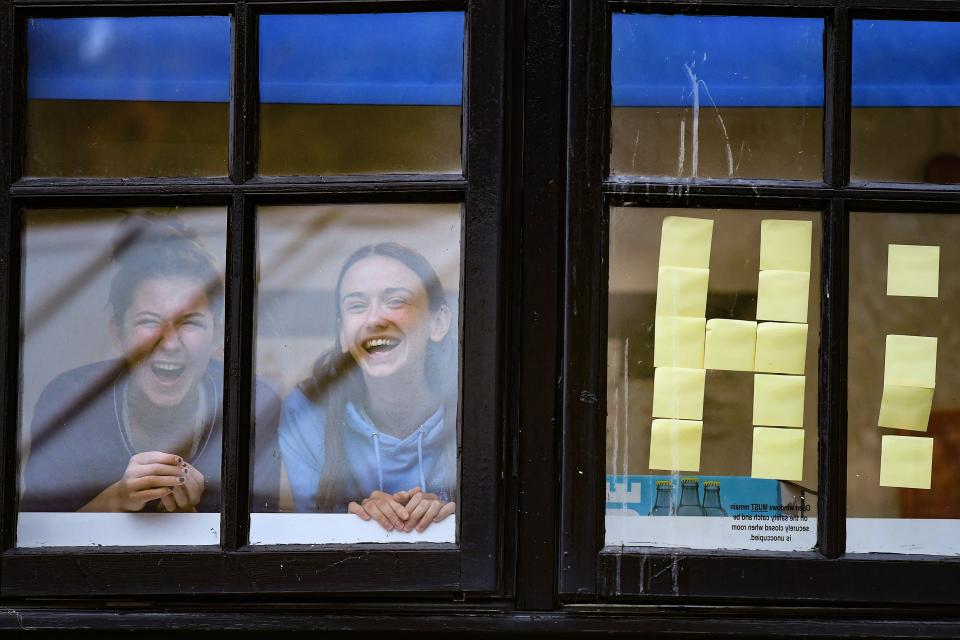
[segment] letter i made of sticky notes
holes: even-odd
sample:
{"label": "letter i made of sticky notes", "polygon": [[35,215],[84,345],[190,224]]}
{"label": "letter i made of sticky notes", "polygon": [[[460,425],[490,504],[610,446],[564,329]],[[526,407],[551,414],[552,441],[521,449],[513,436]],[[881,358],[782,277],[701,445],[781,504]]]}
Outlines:
{"label": "letter i made of sticky notes", "polygon": [[878,422],[878,427],[905,429],[926,432],[931,411],[934,392],[933,388],[902,386],[885,384],[883,388],[883,392]]}
{"label": "letter i made of sticky notes", "polygon": [[677,471],[699,471],[700,465],[700,457],[703,423],[700,421],[655,419],[652,424],[649,465],[649,469]]}
{"label": "letter i made of sticky notes", "polygon": [[753,321],[748,321],[725,319],[709,319],[706,324],[705,352],[704,365],[706,369],[741,371],[753,371],[757,332],[757,323]]}
{"label": "letter i made of sticky notes", "polygon": [[884,366],[884,385],[892,385],[934,388],[936,379],[937,337],[901,335],[887,335]]}
{"label": "letter i made of sticky notes", "polygon": [[906,245],[889,244],[888,249],[887,296],[938,297],[940,246]]}
{"label": "letter i made of sticky notes", "polygon": [[751,477],[756,478],[801,481],[803,474],[804,430],[755,427],[753,431],[752,468]]}
{"label": "letter i made of sticky notes", "polygon": [[753,424],[765,426],[803,428],[805,376],[756,374],[754,378]]}
{"label": "letter i made of sticky notes", "polygon": [[709,269],[700,269],[680,267],[659,267],[656,303],[656,316],[694,317],[705,317],[709,274]]}
{"label": "letter i made of sticky notes", "polygon": [[656,316],[655,321],[654,358],[654,367],[679,367],[697,369],[703,369],[705,330],[706,318],[691,318],[664,316]]}
{"label": "letter i made of sticky notes", "polygon": [[657,418],[669,418],[693,420],[702,420],[706,370],[668,367],[655,368],[653,407],[653,416]]}
{"label": "letter i made of sticky notes", "polygon": [[811,261],[812,221],[796,220],[762,220],[761,228],[760,270],[780,270],[809,272]]}
{"label": "letter i made of sticky notes", "polygon": [[933,437],[891,436],[882,436],[879,486],[924,489],[930,489],[931,483],[933,452]]}
{"label": "letter i made of sticky notes", "polygon": [[782,373],[787,374],[802,375],[805,371],[808,324],[794,323],[761,322],[757,328],[757,336],[755,370],[759,372]]}
{"label": "letter i made of sticky notes", "polygon": [[665,218],[662,227],[659,266],[670,266],[709,269],[713,227],[713,220],[673,216]]}
{"label": "letter i made of sticky notes", "polygon": [[771,270],[759,272],[758,296],[757,301],[757,319],[787,322],[806,323],[807,319],[810,274],[808,272]]}

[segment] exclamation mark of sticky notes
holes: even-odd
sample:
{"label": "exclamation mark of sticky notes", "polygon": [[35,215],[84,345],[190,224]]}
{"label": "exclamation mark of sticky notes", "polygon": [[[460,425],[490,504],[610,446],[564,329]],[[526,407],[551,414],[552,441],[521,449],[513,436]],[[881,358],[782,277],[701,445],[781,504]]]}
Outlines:
{"label": "exclamation mark of sticky notes", "polygon": [[[937,338],[925,336],[886,335],[883,390],[878,420],[878,427],[922,431],[926,431],[931,411],[936,383]],[[889,244],[888,249],[887,296],[938,298],[940,246]],[[885,435],[882,439],[879,486],[926,489],[931,487],[933,438]]]}
{"label": "exclamation mark of sticky notes", "polygon": [[713,220],[671,216],[665,219],[662,227],[657,290],[654,344],[654,387],[653,412],[649,465],[650,469],[699,471],[705,377],[704,356],[706,321],[705,316],[713,226]]}
{"label": "exclamation mark of sticky notes", "polygon": [[757,320],[766,321],[757,323],[754,368],[757,373],[754,377],[752,477],[801,481],[803,472],[804,436],[805,369],[808,332],[807,324],[812,242],[812,222],[799,220],[762,220],[761,226],[760,270],[758,281]]}

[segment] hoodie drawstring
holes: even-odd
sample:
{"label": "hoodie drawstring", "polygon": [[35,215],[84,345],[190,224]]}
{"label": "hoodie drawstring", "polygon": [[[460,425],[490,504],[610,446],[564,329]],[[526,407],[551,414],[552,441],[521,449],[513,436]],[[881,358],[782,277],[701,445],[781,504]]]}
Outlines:
{"label": "hoodie drawstring", "polygon": [[[420,488],[425,493],[429,492],[426,482],[423,457],[423,440],[424,434],[422,429],[417,429],[417,437],[418,466],[420,481]],[[379,490],[384,492],[384,487],[380,443],[380,433],[376,432],[371,435],[373,441],[375,453],[379,486]]]}
{"label": "hoodie drawstring", "polygon": [[422,429],[418,429],[418,438],[417,442],[420,483],[421,489],[424,493],[428,493],[428,488],[426,484],[424,471],[422,447],[423,435]]}
{"label": "hoodie drawstring", "polygon": [[372,434],[374,445],[378,476],[379,485],[379,489],[381,492],[384,490],[383,477],[379,439],[381,438],[379,432]]}

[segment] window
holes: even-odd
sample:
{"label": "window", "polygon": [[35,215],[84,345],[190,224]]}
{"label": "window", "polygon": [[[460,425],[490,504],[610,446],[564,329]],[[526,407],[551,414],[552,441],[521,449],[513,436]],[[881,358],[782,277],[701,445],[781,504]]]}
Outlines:
{"label": "window", "polygon": [[[479,97],[480,86],[503,86],[502,16],[494,3],[305,3],[290,7],[224,2],[198,6],[174,2],[143,8],[82,5],[67,9],[20,2],[4,22],[19,43],[6,79],[26,88],[3,114],[14,135],[3,151],[14,169],[4,184],[6,336],[24,336],[5,341],[6,410],[2,589],[7,596],[118,596],[195,592],[497,592],[501,587],[498,560],[501,434],[501,227],[503,187],[503,110],[497,92]],[[143,561],[180,566],[147,587],[131,577]],[[72,572],[80,555],[104,572],[91,584]],[[328,356],[342,378],[328,382],[320,373]],[[349,568],[360,544],[374,543],[361,551],[367,569]],[[411,526],[389,522],[405,506]]]}
{"label": "window", "polygon": [[673,637],[701,635],[957,636],[957,489],[953,248],[957,227],[958,0],[151,0],[11,0],[0,9],[0,594],[0,628],[392,630],[396,633],[607,631]]}
{"label": "window", "polygon": [[[712,6],[597,2],[571,9],[571,148],[582,150],[570,163],[565,328],[563,368],[565,442],[560,594],[571,603],[595,597],[621,602],[732,597],[768,601],[953,602],[954,595],[920,585],[937,583],[937,560],[952,555],[950,432],[953,404],[949,390],[950,295],[947,251],[952,233],[950,176],[952,95],[935,69],[938,60],[954,55],[953,24],[926,14],[815,7],[785,9],[740,3]],[[908,41],[923,61],[898,55]],[[923,372],[923,379],[899,376],[900,367]],[[584,525],[584,510],[598,515]]]}

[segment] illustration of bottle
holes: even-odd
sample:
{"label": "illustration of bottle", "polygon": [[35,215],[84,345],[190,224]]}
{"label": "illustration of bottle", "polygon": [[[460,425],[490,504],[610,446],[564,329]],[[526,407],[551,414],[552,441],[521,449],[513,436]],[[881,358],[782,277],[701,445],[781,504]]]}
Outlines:
{"label": "illustration of bottle", "polygon": [[685,478],[681,480],[681,492],[679,505],[676,511],[676,516],[701,516],[705,515],[699,496],[699,480],[695,478]]}
{"label": "illustration of bottle", "polygon": [[723,517],[728,515],[723,508],[720,499],[720,481],[704,481],[704,488],[703,509],[706,516]]}
{"label": "illustration of bottle", "polygon": [[651,516],[668,516],[673,515],[672,504],[673,490],[674,488],[672,482],[661,480],[656,482],[656,492],[655,503],[650,513]]}

